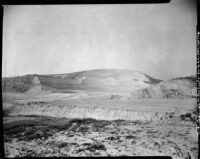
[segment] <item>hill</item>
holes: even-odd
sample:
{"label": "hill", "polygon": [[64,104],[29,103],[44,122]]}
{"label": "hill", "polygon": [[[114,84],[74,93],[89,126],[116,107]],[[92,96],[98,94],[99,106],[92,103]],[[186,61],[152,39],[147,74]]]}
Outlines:
{"label": "hill", "polygon": [[196,96],[196,76],[182,77],[172,79],[167,81],[163,81],[156,79],[138,71],[122,69],[97,69],[95,70],[90,70],[78,72],[69,73],[61,74],[39,75],[35,74],[15,77],[13,78],[3,78],[2,83],[2,88],[4,93],[5,91],[10,92],[27,93],[34,94],[44,92],[55,92],[64,93],[73,92],[81,90],[88,91],[110,92],[119,93],[123,92],[130,93],[131,91],[131,99],[138,98],[190,98]]}
{"label": "hill", "polygon": [[181,77],[172,79],[167,81],[163,81],[155,85],[152,85],[148,87],[133,91],[131,95],[132,95],[132,98],[187,98],[187,97],[191,98],[196,97],[196,76],[192,75],[194,76],[185,77]]}
{"label": "hill", "polygon": [[98,70],[93,70],[78,72],[62,74],[46,75],[28,75],[19,77],[3,79],[3,91],[25,92],[33,88],[35,85],[34,79],[37,81],[38,85],[41,85],[41,89],[58,91],[63,90],[82,90],[105,91],[114,91],[125,92],[145,87],[150,86],[148,85],[159,83],[161,80],[156,79],[144,74],[137,71],[121,69],[96,69]]}

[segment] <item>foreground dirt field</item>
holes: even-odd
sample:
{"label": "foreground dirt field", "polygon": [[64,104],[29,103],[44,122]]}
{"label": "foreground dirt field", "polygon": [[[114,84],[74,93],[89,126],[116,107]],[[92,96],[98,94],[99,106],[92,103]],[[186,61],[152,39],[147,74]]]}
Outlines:
{"label": "foreground dirt field", "polygon": [[161,156],[165,155],[174,157],[173,159],[185,158],[189,155],[193,158],[197,158],[198,148],[196,129],[196,125],[192,119],[191,114],[183,115],[181,117],[177,117],[173,114],[166,114],[162,120],[156,122],[146,121],[138,121],[116,120],[112,121],[88,119],[77,119],[55,118],[36,116],[26,117],[28,116],[8,117],[4,117],[5,151],[7,157],[33,157],[72,156],[132,156],[136,155]]}
{"label": "foreground dirt field", "polygon": [[157,156],[172,156],[173,159],[185,159],[190,157],[196,159],[198,155],[198,142],[196,124],[196,112],[195,99],[155,99],[129,100],[127,96],[123,94],[117,94],[86,93],[82,93],[60,96],[60,94],[39,95],[40,99],[35,96],[30,97],[20,94],[7,96],[7,101],[4,105],[4,147],[6,157],[51,157],[55,156],[59,157],[66,156]]}

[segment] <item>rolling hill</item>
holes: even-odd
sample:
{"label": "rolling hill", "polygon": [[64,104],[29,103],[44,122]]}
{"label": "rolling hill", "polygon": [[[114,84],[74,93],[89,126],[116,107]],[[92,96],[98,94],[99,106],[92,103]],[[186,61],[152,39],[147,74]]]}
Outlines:
{"label": "rolling hill", "polygon": [[[98,69],[96,70],[92,70],[79,72],[62,74],[46,75],[28,75],[19,77],[11,78],[7,78],[3,79],[3,91],[25,92],[33,88],[35,85],[41,85],[42,89],[58,91],[61,90],[82,90],[105,91],[125,91],[125,92],[141,88],[146,87],[150,85],[155,84],[161,81],[153,78],[137,71],[120,69]],[[37,81],[37,84],[33,81]]]}
{"label": "rolling hill", "polygon": [[71,91],[72,92],[78,90],[94,91],[105,92],[131,92],[131,98],[175,98],[196,97],[196,78],[195,76],[176,78],[166,81],[159,80],[137,71],[132,70],[120,69],[97,69],[95,70],[90,70],[78,72],[62,74],[39,75],[35,74],[15,77],[11,78],[2,78],[2,86],[3,92],[8,91],[6,92],[31,93],[37,93],[42,91],[55,92],[61,92],[66,93]]}

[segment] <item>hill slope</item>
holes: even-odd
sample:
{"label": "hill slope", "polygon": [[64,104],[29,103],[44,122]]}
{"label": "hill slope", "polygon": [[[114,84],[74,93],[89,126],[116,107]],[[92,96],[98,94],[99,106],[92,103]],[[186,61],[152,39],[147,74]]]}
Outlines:
{"label": "hill slope", "polygon": [[175,78],[167,81],[163,81],[155,85],[152,85],[148,87],[133,91],[131,95],[132,95],[132,98],[185,98],[190,97],[188,98],[195,97],[196,95],[196,76],[188,76],[190,77],[185,77]]}
{"label": "hill slope", "polygon": [[82,90],[90,91],[111,92],[117,93],[124,92],[131,92],[131,97],[134,98],[187,98],[187,97],[191,98],[196,96],[196,76],[193,76],[176,78],[166,81],[162,81],[151,77],[142,73],[133,70],[117,69],[99,69],[95,70],[91,70],[79,72],[69,73],[63,74],[41,75],[35,75],[37,74],[21,76],[12,78],[3,78],[2,85],[3,91],[24,93],[24,92],[32,94],[36,93],[47,92],[59,92],[66,93],[71,91]]}
{"label": "hill slope", "polygon": [[3,90],[18,92],[25,92],[35,86],[35,80],[37,85],[41,85],[41,89],[54,90],[83,90],[106,91],[129,91],[149,86],[149,85],[158,83],[160,80],[155,79],[142,73],[135,71],[131,70],[117,69],[100,69],[96,70],[92,70],[72,73],[63,74],[47,75],[30,75],[19,77],[12,79],[3,79]]}

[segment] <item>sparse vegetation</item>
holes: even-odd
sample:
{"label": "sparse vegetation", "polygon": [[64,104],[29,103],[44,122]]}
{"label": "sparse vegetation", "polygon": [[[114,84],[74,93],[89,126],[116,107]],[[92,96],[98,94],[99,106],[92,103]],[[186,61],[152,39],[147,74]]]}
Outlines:
{"label": "sparse vegetation", "polygon": [[[130,156],[133,151],[136,156],[142,149],[143,153],[147,150],[150,151],[154,151],[162,153],[171,153],[172,156],[183,156],[181,152],[185,151],[179,148],[179,145],[184,144],[188,150],[191,146],[191,138],[184,138],[185,143],[180,143],[179,140],[172,140],[166,143],[171,137],[175,136],[180,138],[185,136],[191,132],[183,127],[184,122],[178,123],[183,125],[178,129],[171,124],[171,126],[164,122],[160,125],[156,125],[151,122],[132,121],[122,120],[111,121],[88,119],[62,119],[38,116],[35,124],[34,120],[15,121],[4,124],[4,141],[9,149],[14,149],[14,147],[8,145],[13,145],[14,139],[17,139],[16,143],[20,144],[23,143],[22,147],[17,149],[17,151],[22,152],[21,156],[27,157],[56,156],[82,156],[95,155],[99,156],[107,154],[107,156],[115,154],[118,156],[123,155]],[[94,127],[99,127],[97,126],[103,127],[105,131],[94,131]],[[193,146],[190,151],[197,152],[197,148],[193,148],[198,144],[193,142]],[[118,151],[112,151],[108,145],[116,146]],[[190,118],[191,115],[186,113],[185,117]],[[129,147],[125,153],[123,147]],[[175,135],[177,132],[181,134],[179,136]],[[65,124],[64,125],[60,124],[62,120]],[[160,142],[165,140],[165,144]],[[162,144],[166,145],[162,148]],[[54,125],[58,122],[57,126]],[[126,129],[122,128],[126,126]]]}
{"label": "sparse vegetation", "polygon": [[[189,112],[194,104],[194,99],[188,99],[195,96],[195,81],[193,77],[175,79],[167,81],[161,81],[150,77],[135,71],[119,70],[94,70],[67,74],[53,75],[32,75],[10,78],[5,78],[2,82],[4,95],[3,99],[5,103],[11,103],[12,108],[8,105],[4,105],[3,118],[4,116],[4,139],[6,156],[23,157],[51,157],[55,156],[59,157],[74,156],[111,156],[115,155],[120,156],[128,156],[146,154],[144,155],[155,154],[167,154],[174,157],[182,158],[185,152],[190,151],[193,158],[197,153],[197,136],[192,135],[196,129],[195,125],[197,112]],[[131,97],[129,93],[135,86],[142,87],[136,94],[143,99],[136,99],[133,92]],[[32,90],[34,83],[41,84],[39,91],[31,92],[26,90]],[[120,81],[120,86],[108,87],[110,83],[114,84]],[[32,79],[37,76],[38,80],[33,83]],[[176,106],[177,111],[170,111]],[[119,87],[123,92],[118,92]],[[121,77],[120,72],[124,77],[120,80]],[[183,108],[185,113],[180,112]],[[128,73],[129,77],[124,79]],[[84,82],[81,81],[84,76]],[[151,99],[155,97],[159,99]]]}
{"label": "sparse vegetation", "polygon": [[64,147],[68,147],[70,144],[65,142],[61,142],[60,144],[59,142],[58,148],[60,149]]}
{"label": "sparse vegetation", "polygon": [[181,120],[190,121],[194,122],[195,124],[197,122],[197,118],[195,114],[195,111],[194,113],[192,112],[188,112],[185,114],[181,114],[180,118],[181,116]]}
{"label": "sparse vegetation", "polygon": [[3,92],[7,91],[16,92],[24,92],[28,90],[31,86],[31,84],[32,86],[31,81],[33,77],[28,75],[26,76],[19,76],[8,78],[3,78],[2,81],[2,88]]}
{"label": "sparse vegetation", "polygon": [[3,117],[9,116],[9,115],[11,111],[10,109],[4,109],[3,112]]}
{"label": "sparse vegetation", "polygon": [[81,148],[77,150],[78,152],[85,151],[87,150],[91,152],[95,152],[97,150],[104,150],[105,152],[106,148],[105,145],[101,144],[103,143],[97,142],[93,142],[95,143],[85,143],[81,146],[84,146],[84,148]]}

